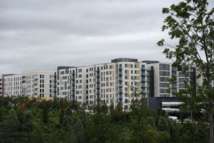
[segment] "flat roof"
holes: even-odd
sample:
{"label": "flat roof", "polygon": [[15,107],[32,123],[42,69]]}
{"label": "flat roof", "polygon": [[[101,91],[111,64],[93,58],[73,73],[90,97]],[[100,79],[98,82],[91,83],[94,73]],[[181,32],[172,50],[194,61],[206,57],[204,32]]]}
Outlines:
{"label": "flat roof", "polygon": [[123,62],[138,62],[138,59],[128,58],[115,58],[117,59],[112,59],[111,61],[112,63]]}

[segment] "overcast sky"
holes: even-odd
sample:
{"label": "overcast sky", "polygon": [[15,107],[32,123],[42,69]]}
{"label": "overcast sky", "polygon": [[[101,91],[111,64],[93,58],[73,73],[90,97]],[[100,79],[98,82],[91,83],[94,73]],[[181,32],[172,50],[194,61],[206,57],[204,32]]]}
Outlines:
{"label": "overcast sky", "polygon": [[161,28],[163,17],[161,13],[162,7],[166,7],[174,1],[171,0],[0,0],[0,73],[6,73],[27,71],[36,70],[53,70],[59,65],[85,65],[98,63],[109,62],[112,58],[123,57],[137,58],[140,60],[157,60],[166,61],[165,57],[162,53],[162,49],[156,46],[156,42],[162,38],[165,34],[161,32]]}

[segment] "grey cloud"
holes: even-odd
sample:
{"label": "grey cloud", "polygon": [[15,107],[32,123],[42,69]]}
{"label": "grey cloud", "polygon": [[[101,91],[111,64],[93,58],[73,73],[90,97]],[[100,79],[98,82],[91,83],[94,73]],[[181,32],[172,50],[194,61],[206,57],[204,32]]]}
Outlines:
{"label": "grey cloud", "polygon": [[70,0],[23,0],[19,1],[9,0],[0,0],[0,72],[18,72],[28,70],[45,69],[43,70],[54,69],[58,65],[81,65],[108,62],[111,58],[120,57],[130,57],[142,59],[166,60],[162,53],[162,49],[156,47],[156,43],[160,38],[166,35],[160,31],[163,18],[161,12],[161,8],[170,4],[173,0],[156,1],[158,0]]}

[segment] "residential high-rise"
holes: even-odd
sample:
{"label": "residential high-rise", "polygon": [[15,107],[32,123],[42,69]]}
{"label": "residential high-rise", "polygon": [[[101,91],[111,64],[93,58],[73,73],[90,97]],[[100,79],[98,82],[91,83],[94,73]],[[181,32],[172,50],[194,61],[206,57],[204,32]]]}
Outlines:
{"label": "residential high-rise", "polygon": [[104,105],[116,107],[117,105],[121,105],[124,111],[129,111],[131,103],[135,100],[139,100],[143,97],[175,97],[177,92],[185,88],[185,83],[193,82],[190,84],[196,84],[196,77],[191,67],[185,72],[179,71],[169,63],[161,63],[157,61],[138,61],[137,59],[125,58],[116,58],[107,63],[76,67],[70,66],[58,66],[56,72],[31,72],[20,74],[16,74],[4,75],[0,84],[0,92],[2,80],[3,82],[2,86],[3,92],[1,92],[5,96],[24,96],[33,97],[50,98],[55,97],[62,98],[79,103],[86,108],[90,108],[96,105]]}
{"label": "residential high-rise", "polygon": [[52,97],[56,95],[56,90],[55,81],[56,81],[54,73],[46,72],[28,72],[30,73],[18,74],[13,74],[5,75],[3,76],[4,84],[3,90],[4,92],[4,96],[19,96],[38,97],[43,97],[47,98]]}
{"label": "residential high-rise", "polygon": [[143,96],[149,96],[149,92],[150,88],[149,83],[150,78],[148,66],[144,63],[140,62],[137,59],[119,58],[111,61],[111,63],[107,63],[94,65],[79,67],[58,67],[57,72],[57,89],[58,97],[63,97],[68,99],[75,100],[80,103],[89,107],[99,104],[105,104],[108,106],[113,105],[114,107],[120,103],[124,110],[129,110],[132,100],[140,98]]}
{"label": "residential high-rise", "polygon": [[59,67],[57,67],[57,72],[56,74],[57,78],[57,82],[56,80],[57,84],[56,86],[57,96],[60,98],[66,98],[70,100],[74,100],[75,96],[75,83],[76,69],[75,67],[61,66]]}
{"label": "residential high-rise", "polygon": [[176,96],[176,93],[183,89],[185,89],[187,84],[191,81],[192,73],[192,68],[190,68],[184,72],[182,71],[176,70],[178,69],[172,66],[174,65],[167,63],[152,62],[147,64],[150,66],[151,71],[150,73],[153,77],[153,89],[150,91],[155,92],[150,96],[155,97],[172,97]]}
{"label": "residential high-rise", "polygon": [[3,76],[0,76],[0,96],[3,96]]}
{"label": "residential high-rise", "polygon": [[23,89],[23,94],[24,96],[33,97],[43,97],[47,98],[55,96],[55,88],[53,83],[55,82],[54,73],[52,72],[28,72],[23,74],[23,79],[22,84],[23,86],[22,91]]}
{"label": "residential high-rise", "polygon": [[101,64],[97,65],[95,69],[96,69],[95,73],[96,77],[95,87],[97,102],[100,101],[108,106],[112,105],[115,106],[117,105],[117,99],[116,79],[116,65],[113,63],[104,63],[106,64]]}
{"label": "residential high-rise", "polygon": [[3,76],[4,84],[4,89],[3,87],[4,96],[23,96],[22,85],[22,75],[18,74],[17,75],[13,74],[7,74],[9,75],[5,75]]}
{"label": "residential high-rise", "polygon": [[112,63],[114,63],[116,67],[115,72],[116,70],[115,82],[116,80],[116,102],[121,104],[124,110],[129,110],[131,104],[134,99],[142,98],[140,97],[142,96],[141,89],[141,66],[140,61],[139,63],[137,59],[120,58],[112,60]]}

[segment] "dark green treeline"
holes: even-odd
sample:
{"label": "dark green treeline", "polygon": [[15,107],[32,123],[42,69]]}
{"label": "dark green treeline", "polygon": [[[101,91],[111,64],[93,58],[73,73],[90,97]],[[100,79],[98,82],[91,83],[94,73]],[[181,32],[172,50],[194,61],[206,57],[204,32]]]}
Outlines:
{"label": "dark green treeline", "polygon": [[87,113],[77,105],[77,104],[62,100],[58,100],[48,101],[23,98],[6,98],[0,97],[0,143],[204,143],[208,142],[207,139],[208,131],[206,126],[201,123],[177,123],[168,119],[164,112],[155,112],[148,109],[145,105],[143,101],[135,102],[132,107],[132,111],[128,113],[122,112],[119,105],[116,109],[110,108],[109,110],[106,106],[95,107],[93,113]]}

